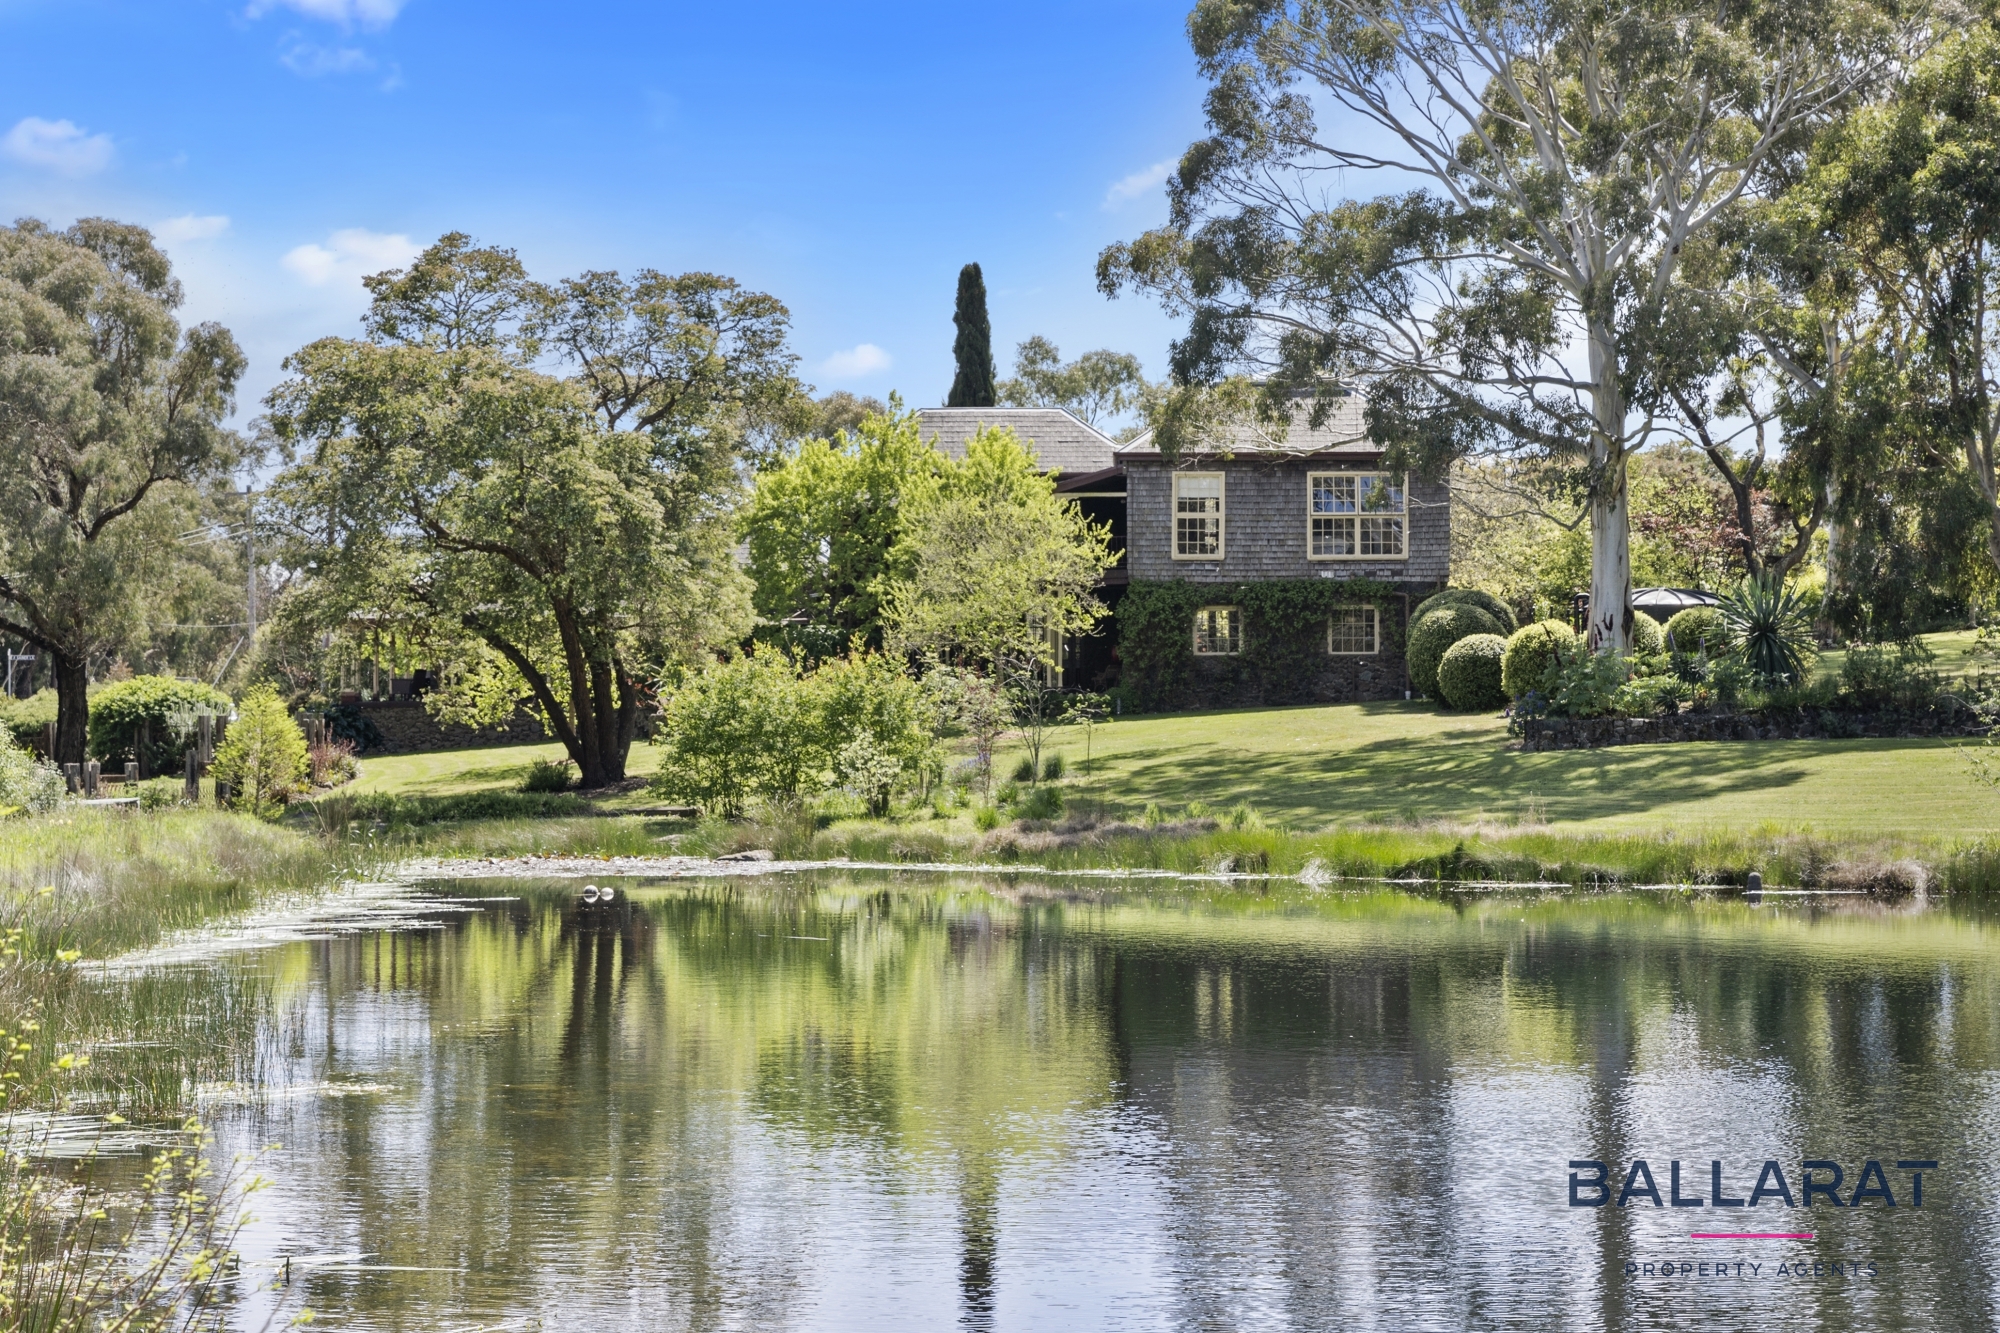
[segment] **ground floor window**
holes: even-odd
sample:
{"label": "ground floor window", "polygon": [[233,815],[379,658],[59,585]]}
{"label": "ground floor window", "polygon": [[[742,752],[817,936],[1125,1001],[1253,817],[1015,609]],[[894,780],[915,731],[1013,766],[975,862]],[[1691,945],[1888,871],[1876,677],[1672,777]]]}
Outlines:
{"label": "ground floor window", "polygon": [[1193,636],[1193,651],[1199,655],[1233,655],[1242,652],[1241,609],[1233,606],[1212,606],[1202,608],[1196,613]]}
{"label": "ground floor window", "polygon": [[1370,655],[1378,652],[1378,609],[1371,605],[1334,608],[1330,619],[1328,643],[1328,653],[1335,655]]}

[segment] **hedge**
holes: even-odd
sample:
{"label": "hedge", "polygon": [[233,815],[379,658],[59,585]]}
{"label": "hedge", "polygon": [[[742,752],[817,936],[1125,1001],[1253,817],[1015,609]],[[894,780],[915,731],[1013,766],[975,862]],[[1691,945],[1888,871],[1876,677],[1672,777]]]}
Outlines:
{"label": "hedge", "polygon": [[1502,686],[1502,658],[1508,642],[1499,635],[1475,634],[1455,642],[1444,655],[1438,671],[1441,692],[1452,707],[1469,711],[1494,709],[1506,705],[1507,696]]}
{"label": "hedge", "polygon": [[1471,588],[1446,588],[1434,594],[1418,605],[1412,613],[1413,623],[1435,607],[1448,604],[1475,606],[1493,618],[1499,626],[1503,637],[1514,632],[1517,624],[1513,611],[1497,597],[1483,590]]}
{"label": "hedge", "polygon": [[1437,674],[1444,655],[1457,641],[1476,634],[1488,634],[1504,637],[1500,623],[1478,607],[1467,603],[1446,603],[1434,607],[1412,622],[1409,639],[1408,663],[1413,688],[1431,699],[1442,699]]}
{"label": "hedge", "polygon": [[113,766],[134,760],[141,725],[150,725],[148,749],[143,763],[149,775],[178,772],[189,738],[177,737],[168,722],[169,714],[180,708],[195,710],[207,709],[222,719],[228,717],[233,706],[230,696],[197,681],[187,681],[165,676],[140,676],[106,685],[89,698],[88,746],[91,755]]}
{"label": "hedge", "polygon": [[[1298,682],[1312,679],[1326,664],[1324,627],[1335,607],[1365,603],[1377,606],[1381,651],[1401,652],[1404,642],[1402,618],[1407,595],[1399,585],[1368,579],[1298,579],[1237,583],[1133,582],[1118,605],[1115,622],[1122,665],[1121,694],[1136,711],[1163,711],[1176,707],[1188,688],[1194,666],[1192,628],[1195,612],[1206,605],[1240,606],[1245,616],[1243,652],[1233,657],[1205,659],[1215,670],[1233,673],[1235,686],[1267,681]],[[1300,633],[1300,626],[1319,626],[1316,633]]]}
{"label": "hedge", "polygon": [[1710,657],[1720,656],[1728,644],[1728,633],[1719,611],[1714,606],[1688,607],[1676,613],[1666,622],[1665,635],[1671,639],[1674,652],[1692,657],[1702,651],[1704,644]]}
{"label": "hedge", "polygon": [[1510,698],[1518,700],[1531,691],[1543,689],[1547,668],[1560,656],[1566,657],[1579,650],[1582,640],[1565,621],[1551,619],[1534,623],[1519,630],[1509,638],[1502,661],[1502,681],[1504,690]]}

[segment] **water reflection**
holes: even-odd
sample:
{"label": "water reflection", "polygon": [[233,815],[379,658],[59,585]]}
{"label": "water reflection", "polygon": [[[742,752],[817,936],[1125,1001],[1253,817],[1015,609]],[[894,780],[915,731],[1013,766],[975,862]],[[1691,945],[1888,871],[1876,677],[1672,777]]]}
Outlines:
{"label": "water reflection", "polygon": [[[1986,1328],[1994,1323],[1993,1143],[2000,1012],[1992,928],[1977,918],[1629,898],[1516,900],[1141,889],[1086,897],[965,881],[887,882],[855,874],[790,884],[644,887],[586,908],[571,884],[517,886],[518,897],[414,929],[295,944],[241,960],[277,998],[263,1066],[274,1083],[356,1095],[269,1096],[219,1110],[234,1142],[282,1141],[249,1255],[363,1256],[298,1267],[306,1301],[336,1328],[414,1329],[540,1319],[547,1328]],[[1740,1198],[1765,1160],[1839,1159],[1938,1159],[1923,1206],[1755,1210],[1756,1229],[1814,1231],[1813,1242],[1690,1241],[1690,1231],[1753,1229],[1713,1208],[1570,1208],[1566,1163],[1636,1159],[1704,1196],[1715,1159]]]}

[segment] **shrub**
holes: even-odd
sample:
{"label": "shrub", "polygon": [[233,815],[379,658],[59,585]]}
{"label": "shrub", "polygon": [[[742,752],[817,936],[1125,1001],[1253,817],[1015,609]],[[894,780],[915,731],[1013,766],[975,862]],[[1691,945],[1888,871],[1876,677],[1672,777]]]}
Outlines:
{"label": "shrub", "polygon": [[1620,711],[1620,693],[1628,681],[1630,662],[1610,653],[1580,651],[1560,659],[1553,672],[1553,687],[1549,699],[1549,711],[1554,715],[1575,718],[1589,718],[1611,715]]}
{"label": "shrub", "polygon": [[1612,711],[1627,717],[1647,717],[1676,713],[1687,688],[1679,678],[1671,674],[1635,677],[1628,680],[1615,691],[1612,702]]}
{"label": "shrub", "polygon": [[1727,631],[1720,613],[1715,607],[1700,606],[1686,608],[1678,612],[1667,621],[1664,632],[1676,657],[1691,657],[1705,650],[1711,657],[1720,655],[1728,649]]}
{"label": "shrub", "polygon": [[554,760],[537,760],[532,763],[520,786],[522,793],[553,793],[567,790],[571,782],[572,766],[567,759]]}
{"label": "shrub", "polygon": [[989,805],[982,805],[973,811],[973,820],[975,827],[982,831],[990,831],[997,828],[1002,820],[998,809]]}
{"label": "shrub", "polygon": [[0,815],[24,811],[38,814],[53,808],[65,793],[66,785],[60,773],[51,765],[37,761],[31,753],[17,743],[9,731],[0,728]]}
{"label": "shrub", "polygon": [[245,695],[217,753],[211,771],[218,781],[227,781],[235,790],[234,805],[259,817],[276,812],[296,793],[307,772],[308,758],[305,737],[272,686],[262,684]]}
{"label": "shrub", "polygon": [[1811,611],[1804,596],[1773,578],[1747,580],[1722,598],[1719,610],[1740,659],[1762,680],[1797,683],[1803,680],[1816,651],[1810,631]]}
{"label": "shrub", "polygon": [[1016,766],[1011,775],[1011,780],[1016,783],[1035,783],[1037,776],[1037,772],[1034,762],[1030,757],[1024,756]]}
{"label": "shrub", "polygon": [[330,737],[335,740],[347,742],[353,746],[356,753],[366,753],[387,748],[386,739],[372,719],[355,705],[338,705],[327,709],[323,715]]}
{"label": "shrub", "polygon": [[353,780],[359,771],[353,743],[343,740],[324,738],[308,746],[308,775],[311,785],[318,787],[337,786]]}
{"label": "shrub", "polygon": [[1665,651],[1665,633],[1659,622],[1643,612],[1634,614],[1633,635],[1633,650],[1635,654],[1656,655]]}
{"label": "shrub", "polygon": [[1513,611],[1497,597],[1483,590],[1470,588],[1446,588],[1434,594],[1418,605],[1413,613],[1413,620],[1421,617],[1435,607],[1446,605],[1471,605],[1485,612],[1498,624],[1502,635],[1511,634],[1517,628]]}
{"label": "shrub", "polygon": [[1508,642],[1498,635],[1476,634],[1460,640],[1446,651],[1438,669],[1439,685],[1446,701],[1455,708],[1473,710],[1499,708],[1508,701],[1502,685],[1502,661]]}
{"label": "shrub", "polygon": [[0,696],[0,729],[6,729],[23,748],[31,748],[42,739],[48,726],[57,720],[58,697],[54,689],[43,689],[27,699]]}
{"label": "shrub", "polygon": [[136,790],[141,811],[156,811],[178,806],[183,801],[185,794],[184,779],[163,777],[142,782]]}
{"label": "shrub", "polygon": [[1848,649],[1841,676],[1840,691],[1860,706],[1874,708],[1892,707],[1919,711],[1933,706],[1943,689],[1943,681],[1935,666],[1935,654],[1918,638],[1894,644],[1855,644]]}
{"label": "shrub", "polygon": [[[226,718],[232,707],[229,696],[197,681],[185,681],[165,676],[140,676],[106,685],[91,697],[87,745],[92,756],[112,767],[136,760],[150,773],[163,774],[178,771],[200,714]],[[146,739],[145,755],[138,753],[142,731]]]}
{"label": "shrub", "polygon": [[1477,606],[1447,603],[1433,608],[1413,624],[1409,633],[1407,660],[1413,688],[1429,698],[1439,698],[1438,668],[1446,651],[1460,640],[1475,634],[1501,634],[1501,626]]}
{"label": "shrub", "polygon": [[1061,780],[1066,775],[1066,762],[1062,753],[1052,753],[1044,761],[1042,771],[1042,780],[1052,782]]}
{"label": "shrub", "polygon": [[1025,819],[1052,820],[1060,817],[1063,811],[1063,797],[1060,787],[1041,785],[1032,789],[1016,809],[1017,817]]}
{"label": "shrub", "polygon": [[1582,650],[1581,639],[1566,622],[1551,619],[1536,622],[1516,632],[1508,639],[1502,661],[1502,686],[1508,697],[1519,700],[1532,691],[1552,692],[1553,684],[1549,674],[1559,660],[1577,656]]}

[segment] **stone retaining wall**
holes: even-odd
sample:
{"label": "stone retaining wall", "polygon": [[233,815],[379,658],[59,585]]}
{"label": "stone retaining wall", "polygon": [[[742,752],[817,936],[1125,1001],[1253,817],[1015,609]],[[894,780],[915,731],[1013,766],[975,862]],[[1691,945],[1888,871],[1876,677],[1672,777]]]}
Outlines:
{"label": "stone retaining wall", "polygon": [[1650,718],[1522,719],[1519,724],[1519,748],[1530,751],[1593,748],[1618,745],[1686,741],[1718,741],[1973,736],[1985,734],[1990,728],[1968,709],[1945,704],[1922,712],[1880,711],[1866,712],[1838,709],[1793,709],[1734,714],[1688,713]]}
{"label": "stone retaining wall", "polygon": [[524,711],[518,713],[502,728],[477,728],[439,723],[428,714],[420,701],[388,701],[348,705],[373,722],[384,738],[387,752],[420,751],[540,743],[550,739],[540,719]]}

